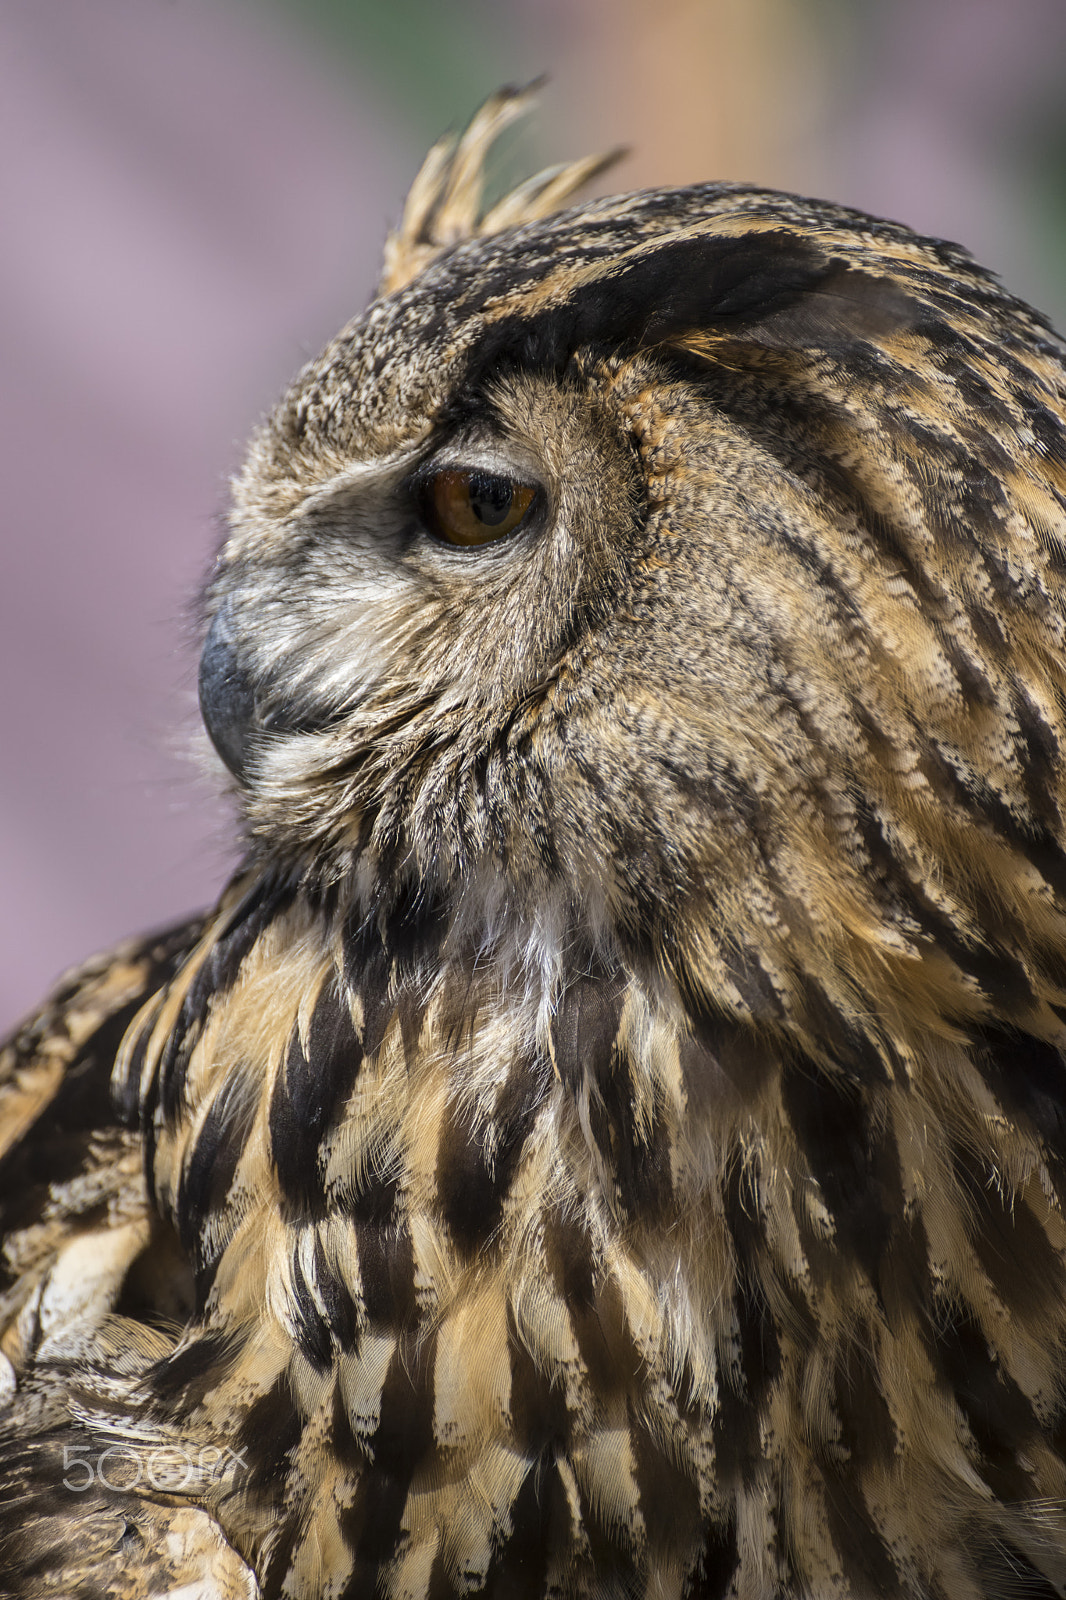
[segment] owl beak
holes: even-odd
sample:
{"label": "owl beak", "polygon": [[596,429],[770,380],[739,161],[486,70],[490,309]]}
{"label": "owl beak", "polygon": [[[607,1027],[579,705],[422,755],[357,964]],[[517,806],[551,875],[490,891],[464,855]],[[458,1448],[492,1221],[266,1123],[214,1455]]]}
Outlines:
{"label": "owl beak", "polygon": [[251,743],[257,723],[255,697],[252,682],[240,662],[229,604],[227,599],[220,606],[214,617],[203,646],[199,672],[199,704],[206,729],[219,756],[239,782],[245,782]]}

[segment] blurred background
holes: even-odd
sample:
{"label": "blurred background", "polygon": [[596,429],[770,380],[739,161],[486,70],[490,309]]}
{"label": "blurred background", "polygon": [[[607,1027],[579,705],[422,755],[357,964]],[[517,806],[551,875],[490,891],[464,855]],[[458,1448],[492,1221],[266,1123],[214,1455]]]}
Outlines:
{"label": "blurred background", "polygon": [[161,924],[214,898],[234,857],[220,781],[198,771],[190,753],[196,720],[192,599],[218,537],[218,517],[247,432],[292,374],[371,294],[385,233],[427,146],[501,83],[551,74],[540,117],[516,134],[502,157],[501,179],[552,161],[624,143],[633,153],[606,181],[611,189],[734,178],[831,197],[965,243],[1019,294],[1066,323],[1066,5],[1056,0],[194,0],[4,0],[0,29],[0,468],[5,556],[0,592],[0,752],[0,1027],[28,1009],[64,966],[126,933]]}

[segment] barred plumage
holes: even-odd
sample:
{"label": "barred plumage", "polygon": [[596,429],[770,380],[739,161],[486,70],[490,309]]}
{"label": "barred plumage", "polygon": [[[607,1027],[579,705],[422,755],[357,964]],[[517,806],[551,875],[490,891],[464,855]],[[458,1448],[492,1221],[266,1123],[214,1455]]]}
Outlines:
{"label": "barred plumage", "polygon": [[213,913],[78,974],[4,1055],[6,1244],[3,1574],[6,1594],[597,1597],[977,1597],[1066,1594],[1066,858],[1064,854],[1066,374],[1062,341],[957,248],[828,204],[727,185],[611,197],[549,216],[595,164],[547,174],[477,219],[482,149],[524,98],[505,94],[427,164],[389,249],[382,295],[305,370],[253,441],[205,600],[201,706],[242,808],[247,860]]}

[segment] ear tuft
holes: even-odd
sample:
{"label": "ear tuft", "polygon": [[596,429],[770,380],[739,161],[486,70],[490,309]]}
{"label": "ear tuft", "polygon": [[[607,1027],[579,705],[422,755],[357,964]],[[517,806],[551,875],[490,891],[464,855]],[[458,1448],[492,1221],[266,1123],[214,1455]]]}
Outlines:
{"label": "ear tuft", "polygon": [[518,186],[482,215],[481,205],[487,154],[505,128],[532,109],[546,80],[540,78],[523,88],[504,87],[482,105],[461,137],[448,133],[430,150],[409,191],[399,226],[386,241],[383,273],[376,292],[382,297],[402,288],[426,268],[439,253],[467,239],[478,238],[543,218],[556,210],[582,186],[615,163],[625,151],[615,151],[548,168]]}

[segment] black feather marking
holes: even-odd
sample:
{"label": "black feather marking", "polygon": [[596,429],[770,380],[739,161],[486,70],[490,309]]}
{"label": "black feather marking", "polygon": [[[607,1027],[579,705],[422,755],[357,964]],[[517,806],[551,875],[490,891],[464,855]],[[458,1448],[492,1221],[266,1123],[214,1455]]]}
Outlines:
{"label": "black feather marking", "polygon": [[669,1129],[658,1107],[654,1110],[648,1125],[641,1127],[636,1115],[632,1073],[640,1070],[639,1064],[630,1062],[625,1052],[618,1052],[614,1070],[590,1098],[589,1121],[593,1135],[610,1163],[621,1203],[628,1211],[653,1222],[663,1217],[672,1198],[671,1145]]}
{"label": "black feather marking", "polygon": [[189,1342],[180,1346],[175,1353],[166,1357],[153,1367],[150,1382],[151,1392],[169,1414],[189,1414],[201,1404],[206,1394],[217,1385],[227,1368],[234,1351],[234,1342],[231,1334],[213,1330],[200,1330]]}
{"label": "black feather marking", "polygon": [[[250,1405],[237,1430],[234,1453],[247,1462],[249,1481],[276,1505],[291,1468],[293,1455],[302,1437],[303,1421],[294,1403],[287,1378],[283,1373],[271,1387]],[[299,1527],[298,1519],[280,1519],[281,1532],[278,1546],[272,1552],[269,1576],[283,1577],[288,1565],[288,1551]],[[264,1593],[278,1592],[265,1584]]]}
{"label": "black feather marking", "polygon": [[309,1362],[320,1372],[328,1371],[332,1365],[335,1351],[352,1352],[357,1350],[357,1311],[347,1288],[329,1268],[320,1238],[316,1235],[314,1242],[314,1293],[304,1274],[298,1251],[293,1250],[290,1260],[290,1272],[293,1289],[292,1309],[295,1314],[297,1343]]}
{"label": "black feather marking", "polygon": [[582,975],[570,982],[560,996],[550,1025],[555,1067],[565,1087],[572,1091],[584,1084],[601,1085],[611,1074],[621,1014],[627,983],[623,972],[610,970],[594,957],[581,971]]}
{"label": "black feather marking", "polygon": [[630,1438],[640,1505],[646,1527],[657,1537],[665,1536],[671,1546],[681,1554],[700,1545],[702,1534],[702,1517],[698,1486],[661,1447],[638,1417],[634,1417],[631,1409]]}
{"label": "black feather marking", "polygon": [[[356,1215],[354,1223],[357,1245],[362,1298],[367,1319],[372,1325],[395,1329],[411,1321],[416,1311],[413,1253],[410,1234],[406,1224],[391,1207],[382,1215]],[[378,1191],[383,1202],[388,1191]]]}
{"label": "black feather marking", "polygon": [[284,1200],[295,1216],[321,1216],[327,1204],[318,1160],[322,1139],[341,1114],[363,1061],[363,1047],[357,1037],[346,995],[341,995],[332,975],[322,984],[309,1025],[306,1053],[295,1027],[290,1039],[284,1069],[277,1077],[270,1102],[269,1123],[272,1156]]}
{"label": "black feather marking", "polygon": [[347,1600],[362,1600],[380,1594],[379,1579],[381,1568],[396,1556],[408,1491],[407,1479],[384,1470],[366,1471],[361,1479],[351,1504],[340,1513],[339,1521],[342,1533],[355,1556],[352,1577],[343,1592]]}
{"label": "black feather marking", "polygon": [[833,1540],[853,1594],[877,1596],[879,1600],[893,1600],[904,1593],[899,1571],[867,1505],[850,1468],[823,1464],[823,1481],[825,1485],[827,1518]]}
{"label": "black feather marking", "polygon": [[374,1595],[380,1567],[394,1556],[402,1540],[402,1520],[412,1476],[433,1447],[434,1380],[436,1341],[434,1333],[422,1338],[413,1334],[399,1342],[391,1359],[382,1390],[378,1425],[370,1443],[373,1465],[360,1482],[351,1506],[340,1515],[342,1533],[357,1556],[357,1576],[346,1592],[352,1595]]}
{"label": "black feather marking", "polygon": [[[971,1547],[973,1566],[980,1575],[982,1586],[981,1593],[993,1597],[1007,1597],[1011,1600],[1062,1600],[1063,1590],[1057,1582],[1041,1571],[1036,1561],[1007,1539],[997,1539],[993,1544],[977,1537]],[[1053,1572],[1061,1570],[1061,1557],[1050,1541],[1043,1554]]]}
{"label": "black feather marking", "polygon": [[[296,886],[266,874],[255,883],[233,911],[189,987],[160,1062],[158,1092],[165,1120],[171,1125],[181,1114],[188,1062],[211,1005],[231,988],[245,959],[266,927],[282,915],[296,897]],[[148,1117],[153,1108],[150,1100],[146,1106]]]}
{"label": "black feather marking", "polygon": [[378,1425],[371,1442],[375,1469],[410,1476],[416,1466],[434,1447],[433,1425],[435,1396],[436,1333],[419,1331],[401,1335],[389,1365],[382,1391]]}
{"label": "black feather marking", "polygon": [[[453,1239],[460,1248],[471,1252],[481,1246],[497,1226],[526,1141],[535,1124],[538,1110],[552,1083],[550,1063],[535,1054],[518,1058],[512,1065],[496,1099],[491,1128],[480,1126],[475,1108],[462,1096],[453,1097],[446,1109],[436,1173],[441,1210]],[[493,1135],[490,1154],[489,1135]]]}
{"label": "black feather marking", "polygon": [[109,1093],[110,1066],[126,1029],[140,1005],[139,999],[108,1018],[87,1040],[65,1072],[55,1094],[26,1134],[9,1148],[0,1162],[0,1232],[6,1235],[39,1220],[42,1207],[47,1203],[50,1185],[58,1188],[83,1170],[94,1134],[115,1124]]}
{"label": "black feather marking", "polygon": [[684,1035],[679,1043],[679,1062],[687,1101],[696,1115],[707,1112],[712,1106],[735,1104],[739,1100],[749,1100],[758,1094],[778,1068],[777,1056],[766,1035],[739,1026],[710,1007],[702,997],[693,993],[690,983],[686,988],[686,1010],[691,1033]]}
{"label": "black feather marking", "polygon": [[399,1173],[394,1153],[386,1142],[376,1142],[367,1152],[359,1172],[352,1172],[349,1179],[350,1187],[336,1193],[337,1202],[342,1201],[347,1212],[357,1224],[380,1228],[396,1222],[398,1217]]}
{"label": "black feather marking", "polygon": [[634,1390],[644,1364],[633,1342],[618,1289],[614,1282],[596,1269],[593,1241],[585,1229],[556,1210],[545,1217],[544,1232],[545,1259],[561,1302],[566,1308],[592,1393],[605,1398],[619,1391]]}
{"label": "black feather marking", "polygon": [[708,1524],[700,1560],[695,1572],[684,1590],[684,1600],[724,1600],[734,1592],[733,1583],[740,1560],[735,1515],[730,1515],[727,1520]]}
{"label": "black feather marking", "polygon": [[771,1023],[782,1018],[784,1010],[771,973],[761,952],[754,948],[731,939],[724,945],[723,954],[728,975],[750,1016],[761,1023]]}
{"label": "black feather marking", "polygon": [[635,1113],[631,1074],[638,1068],[618,1046],[619,1027],[628,981],[623,973],[607,969],[594,957],[585,965],[582,975],[568,985],[560,997],[551,1025],[555,1067],[563,1084],[569,1091],[589,1093],[589,1124],[594,1137],[617,1182],[620,1200],[626,1207],[658,1214],[671,1196],[669,1136],[662,1118],[654,1115],[650,1128],[639,1127]]}
{"label": "black feather marking", "polygon": [[1040,1327],[1050,1315],[1056,1318],[1066,1298],[1066,1275],[1060,1254],[1024,1199],[1007,1193],[992,1180],[990,1169],[977,1165],[970,1150],[957,1146],[952,1150],[956,1174],[967,1198],[972,1242],[980,1263],[1001,1300],[1025,1326]]}
{"label": "black feather marking", "polygon": [[[728,352],[737,344],[806,359],[812,350],[826,352],[860,376],[880,377],[884,359],[877,346],[887,337],[915,327],[927,312],[896,280],[857,270],[784,227],[737,237],[662,238],[546,309],[506,316],[489,326],[472,353],[460,392],[476,391],[508,361],[532,370],[562,372],[578,348],[666,348],[696,332],[721,338]],[[450,314],[442,307],[441,322]]]}
{"label": "black feather marking", "polygon": [[320,1238],[316,1234],[314,1254],[314,1268],[319,1297],[323,1305],[330,1334],[342,1351],[354,1351],[357,1344],[357,1310],[347,1287],[335,1274],[328,1263]]}
{"label": "black feather marking", "polygon": [[898,1217],[880,1266],[876,1288],[889,1326],[895,1335],[904,1320],[916,1314],[924,1318],[924,1310],[931,1302],[933,1292],[928,1240],[924,1223],[920,1210]]}
{"label": "black feather marking", "polygon": [[626,1537],[624,1530],[608,1520],[602,1503],[595,1499],[587,1489],[579,1483],[578,1490],[582,1524],[588,1543],[591,1565],[602,1588],[599,1593],[610,1595],[626,1595],[635,1592],[639,1579],[639,1567],[632,1539]]}
{"label": "black feather marking", "polygon": [[402,970],[409,971],[420,965],[433,965],[448,929],[448,912],[446,902],[425,890],[421,884],[412,881],[404,884],[391,903],[379,914],[378,921],[381,944],[389,960]]}
{"label": "black feather marking", "polygon": [[[456,1590],[455,1582],[439,1550],[433,1561],[424,1600],[455,1600]],[[486,1597],[491,1594],[491,1590],[486,1590]]]}
{"label": "black feather marking", "polygon": [[848,1451],[850,1473],[853,1478],[861,1476],[869,1466],[886,1468],[895,1455],[898,1441],[897,1430],[878,1378],[875,1340],[869,1329],[859,1326],[852,1331],[839,1352],[834,1375],[835,1410],[841,1429],[840,1441]]}
{"label": "black feather marking", "polygon": [[1061,1175],[1066,1155],[1066,1063],[1060,1050],[1051,1044],[1018,1030],[988,1027],[981,1029],[974,1059],[986,1082],[1005,1112],[1013,1118],[1026,1117],[1045,1144],[1047,1152]]}
{"label": "black feather marking", "polygon": [[1027,799],[1035,817],[1053,832],[1061,830],[1062,820],[1055,792],[1060,758],[1059,740],[1021,683],[1014,682],[1011,698],[1024,752],[1022,769]]}
{"label": "black feather marking", "polygon": [[362,1046],[364,1056],[370,1058],[377,1054],[395,1008],[392,980],[392,967],[375,922],[371,918],[351,916],[345,923],[343,941],[345,978],[353,994],[358,996],[363,1011]]}
{"label": "black feather marking", "polygon": [[713,1421],[716,1450],[737,1461],[744,1477],[754,1471],[761,1455],[757,1418],[768,1391],[781,1369],[781,1351],[777,1332],[762,1284],[768,1249],[755,1191],[737,1153],[730,1163],[723,1195],[726,1222],[733,1240],[735,1271],[733,1306],[738,1338],[737,1360],[722,1362],[720,1404]]}
{"label": "black feather marking", "polygon": [[[254,1097],[249,1093],[242,1097],[227,1094],[224,1089],[214,1100],[187,1155],[181,1176],[175,1218],[181,1243],[192,1256],[197,1279],[198,1301],[202,1308],[217,1263],[228,1241],[218,1229],[217,1224],[248,1137],[256,1109]],[[210,1217],[216,1227],[209,1251],[203,1228],[204,1219]]]}
{"label": "black feather marking", "polygon": [[371,1058],[380,1047],[393,1015],[399,1016],[405,1050],[409,1053],[414,1049],[431,988],[429,979],[448,929],[445,904],[414,883],[406,883],[394,899],[368,912],[348,917],[343,931],[344,971],[353,992],[359,996],[363,1012],[363,1052]]}
{"label": "black feather marking", "polygon": [[510,1531],[497,1548],[486,1577],[485,1594],[504,1600],[541,1600],[545,1592],[549,1552],[563,1545],[570,1520],[568,1504],[554,1462],[537,1462],[526,1474],[509,1509]]}
{"label": "black feather marking", "polygon": [[353,1428],[352,1420],[347,1409],[343,1386],[339,1380],[333,1383],[330,1406],[330,1440],[337,1459],[352,1471],[360,1471],[371,1465],[371,1456],[368,1443],[362,1432]]}
{"label": "black feather marking", "polygon": [[1061,417],[1043,403],[1034,398],[1031,387],[1031,375],[1027,373],[1020,387],[1016,397],[1035,436],[1040,453],[1062,466],[1066,466],[1066,430]]}
{"label": "black feather marking", "polygon": [[530,315],[516,314],[491,325],[475,351],[466,380],[474,385],[509,356],[525,367],[560,372],[578,347],[599,345],[644,347],[681,338],[695,328],[735,331],[766,326],[768,339],[789,340],[787,320],[778,327],[772,319],[794,311],[802,298],[827,281],[835,269],[823,252],[783,228],[738,238],[701,237],[663,241],[573,291],[564,301]]}
{"label": "black feather marking", "polygon": [[[102,1127],[117,1121],[131,1127],[137,1123],[139,1071],[115,1083],[108,1103],[109,1075],[124,1034],[147,999],[168,984],[202,935],[204,917],[196,917],[142,938],[133,953],[116,952],[120,960],[147,966],[140,992],[120,1008],[102,1016],[98,1026],[83,1040],[67,1067],[62,1084],[36,1125],[45,1134],[50,1127],[72,1127],[84,1132],[92,1118],[94,1126]],[[42,1015],[16,1032],[11,1042],[20,1056],[33,1055],[39,1043],[42,1020],[63,1016],[72,1007],[76,1008],[104,964],[98,959],[55,988]],[[13,1170],[10,1164],[22,1142],[4,1157],[3,1174]]]}
{"label": "black feather marking", "polygon": [[289,1270],[292,1289],[291,1308],[294,1318],[294,1332],[298,1347],[313,1367],[320,1373],[328,1371],[332,1365],[333,1351],[330,1326],[317,1305],[302,1268],[298,1251],[294,1249],[290,1256]]}
{"label": "black feather marking", "polygon": [[948,1381],[978,1447],[978,1469],[996,1498],[1012,1503],[1033,1496],[1033,1484],[1024,1466],[1028,1445],[1039,1434],[1031,1404],[993,1354],[974,1317],[956,1305],[946,1308],[933,1335],[933,1356]]}
{"label": "black feather marking", "polygon": [[832,1059],[852,1085],[877,1086],[886,1084],[889,1079],[889,1062],[894,1062],[895,1058],[890,1041],[880,1039],[875,1042],[864,1028],[844,1014],[840,1006],[832,999],[819,979],[799,973],[794,978],[795,986],[802,994],[808,1027],[821,1046],[826,1056]]}
{"label": "black feather marking", "polygon": [[512,1309],[508,1304],[508,1344],[511,1378],[509,1406],[516,1442],[531,1455],[546,1458],[556,1451],[565,1451],[571,1428],[565,1393],[561,1384],[552,1382],[552,1374],[543,1372],[531,1355],[514,1322]]}
{"label": "black feather marking", "polygon": [[671,1163],[669,1159],[669,1138],[663,1118],[653,1114],[649,1128],[642,1128],[635,1117],[632,1075],[640,1069],[618,1045],[618,1032],[627,990],[627,977],[592,957],[559,997],[551,1025],[555,1067],[567,1091],[589,1094],[589,1127],[617,1183],[622,1205],[659,1215],[671,1196]]}
{"label": "black feather marking", "polygon": [[[997,711],[997,695],[990,676],[984,669],[981,663],[950,634],[945,631],[937,641],[954,672],[967,707],[978,708],[991,712]],[[942,535],[942,529],[937,531]]]}
{"label": "black feather marking", "polygon": [[[788,1064],[782,1079],[782,1097],[807,1173],[818,1185],[834,1223],[839,1248],[860,1262],[875,1287],[879,1281],[879,1267],[889,1241],[892,1218],[902,1217],[904,1208],[899,1176],[899,1161],[889,1129],[874,1127],[869,1094],[842,1072],[822,1070],[802,1058]],[[802,1183],[804,1173],[795,1175]]]}
{"label": "black feather marking", "polygon": [[[151,1025],[142,1023],[127,1057],[125,1072],[120,1078],[116,1073],[112,1080],[112,1098],[119,1123],[130,1128],[136,1127],[140,1116],[142,1092],[148,1090],[147,1098],[151,1098],[151,1086],[143,1083],[146,1054],[152,1031]],[[151,1154],[154,1149],[154,1137],[150,1144],[146,1170],[151,1172]]]}

